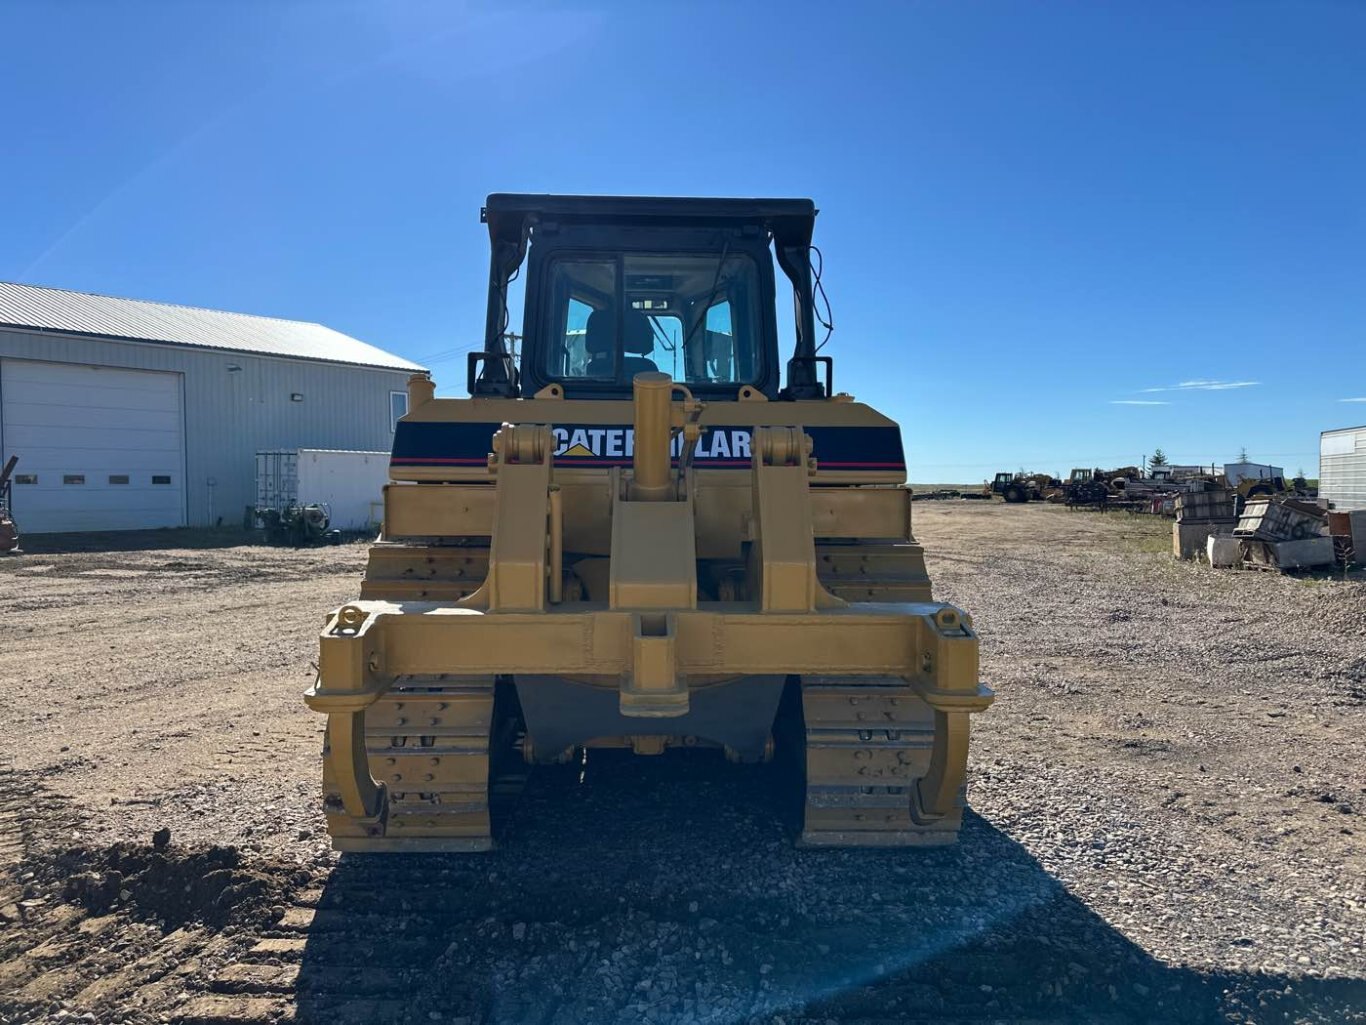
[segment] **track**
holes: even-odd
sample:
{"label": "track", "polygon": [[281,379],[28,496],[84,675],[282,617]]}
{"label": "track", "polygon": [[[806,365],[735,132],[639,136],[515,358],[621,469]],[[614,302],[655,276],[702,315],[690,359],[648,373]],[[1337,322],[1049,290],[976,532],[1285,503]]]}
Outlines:
{"label": "track", "polygon": [[925,826],[912,820],[913,788],[929,770],[935,728],[933,710],[902,681],[810,677],[800,683],[804,726],[804,755],[791,783],[795,788],[804,785],[805,803],[801,843],[811,846],[929,846],[953,843],[962,816]]}
{"label": "track", "polygon": [[[359,853],[465,853],[487,851],[495,846],[490,800],[506,808],[525,785],[529,770],[519,751],[525,732],[513,686],[484,678],[402,677],[366,714],[366,742],[371,775],[386,788],[388,809],[382,824],[347,816],[328,761],[331,740],[324,743],[323,792],[328,829],[338,850]],[[932,709],[901,680],[813,677],[790,685],[774,730],[794,757],[781,759],[788,789],[804,801],[801,845],[822,847],[933,846],[953,843],[961,821],[961,812],[927,824],[913,820],[914,786],[929,770],[935,725]]]}
{"label": "track", "polygon": [[371,827],[347,817],[329,770],[330,738],[324,745],[324,806],[329,830],[340,850],[368,852],[438,849],[445,851],[485,851],[493,846],[489,811],[490,741],[495,705],[493,680],[455,682],[443,677],[404,677],[366,712],[366,743],[371,775],[387,789],[388,812],[383,836],[371,835]]}

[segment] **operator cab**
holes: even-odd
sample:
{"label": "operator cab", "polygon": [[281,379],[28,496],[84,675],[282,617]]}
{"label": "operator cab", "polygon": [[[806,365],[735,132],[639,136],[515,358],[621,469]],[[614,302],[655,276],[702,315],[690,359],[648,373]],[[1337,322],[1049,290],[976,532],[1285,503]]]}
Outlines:
{"label": "operator cab", "polygon": [[[809,245],[816,211],[810,200],[658,199],[639,197],[526,196],[499,194],[489,196],[483,212],[494,245],[484,352],[470,354],[470,394],[516,397],[558,384],[567,398],[630,398],[634,374],[661,370],[702,398],[734,399],[745,387],[770,398],[820,398],[828,394],[830,360],[815,354]],[[787,388],[782,388],[776,313],[774,257],[793,285],[798,343],[787,367]],[[520,360],[515,363],[506,347],[508,285],[525,260],[527,273]],[[816,369],[826,366],[826,386],[818,382]]]}
{"label": "operator cab", "polygon": [[560,382],[568,392],[608,391],[629,392],[634,373],[660,370],[697,391],[718,387],[731,392],[741,385],[763,386],[777,355],[761,312],[761,296],[773,288],[764,289],[756,260],[748,253],[666,255],[626,251],[585,253],[560,249],[542,256],[532,244],[532,273],[541,272],[540,301],[528,304],[523,375],[540,383]]}

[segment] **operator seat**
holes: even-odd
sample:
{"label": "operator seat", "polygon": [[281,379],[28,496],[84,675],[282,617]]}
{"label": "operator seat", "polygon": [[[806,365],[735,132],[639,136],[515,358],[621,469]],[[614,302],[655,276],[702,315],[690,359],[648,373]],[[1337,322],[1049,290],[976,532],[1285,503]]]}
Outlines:
{"label": "operator seat", "polygon": [[[592,311],[586,321],[585,344],[589,359],[585,374],[590,378],[610,377],[613,372],[613,356],[617,347],[615,333],[615,311],[611,308]],[[635,374],[646,371],[658,371],[657,364],[642,355],[652,352],[654,340],[648,319],[645,315],[634,309],[623,310],[624,341],[622,348],[624,354],[621,361],[622,380],[631,381]]]}

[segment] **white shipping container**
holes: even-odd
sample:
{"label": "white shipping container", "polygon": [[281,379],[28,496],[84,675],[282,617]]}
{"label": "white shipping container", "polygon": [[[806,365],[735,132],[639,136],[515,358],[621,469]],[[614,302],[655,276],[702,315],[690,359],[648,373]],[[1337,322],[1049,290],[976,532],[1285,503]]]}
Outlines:
{"label": "white shipping container", "polygon": [[329,527],[342,530],[364,530],[376,527],[381,515],[384,487],[389,481],[389,453],[314,449],[264,451],[257,453],[257,508],[282,510],[289,505],[321,504],[329,510]]}
{"label": "white shipping container", "polygon": [[1333,509],[1344,511],[1366,510],[1366,426],[1326,431],[1321,434],[1319,482],[1319,497],[1330,501]]}

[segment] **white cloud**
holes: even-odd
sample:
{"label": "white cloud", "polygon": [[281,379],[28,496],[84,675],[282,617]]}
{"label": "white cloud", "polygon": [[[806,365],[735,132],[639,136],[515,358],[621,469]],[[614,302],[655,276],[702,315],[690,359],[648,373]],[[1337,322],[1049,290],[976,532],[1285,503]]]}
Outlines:
{"label": "white cloud", "polygon": [[1164,406],[1171,405],[1171,402],[1160,400],[1111,400],[1110,404],[1136,406]]}
{"label": "white cloud", "polygon": [[1356,403],[1366,403],[1366,397],[1352,397],[1350,398],[1343,398],[1338,400],[1339,402]]}
{"label": "white cloud", "polygon": [[1261,383],[1256,381],[1236,381],[1232,382],[1204,380],[1182,382],[1176,386],[1177,390],[1228,390],[1256,386]]}
{"label": "white cloud", "polygon": [[1194,391],[1198,390],[1215,391],[1238,389],[1260,385],[1258,381],[1189,380],[1169,387],[1156,387],[1141,389],[1141,393],[1152,393],[1172,391]]}

